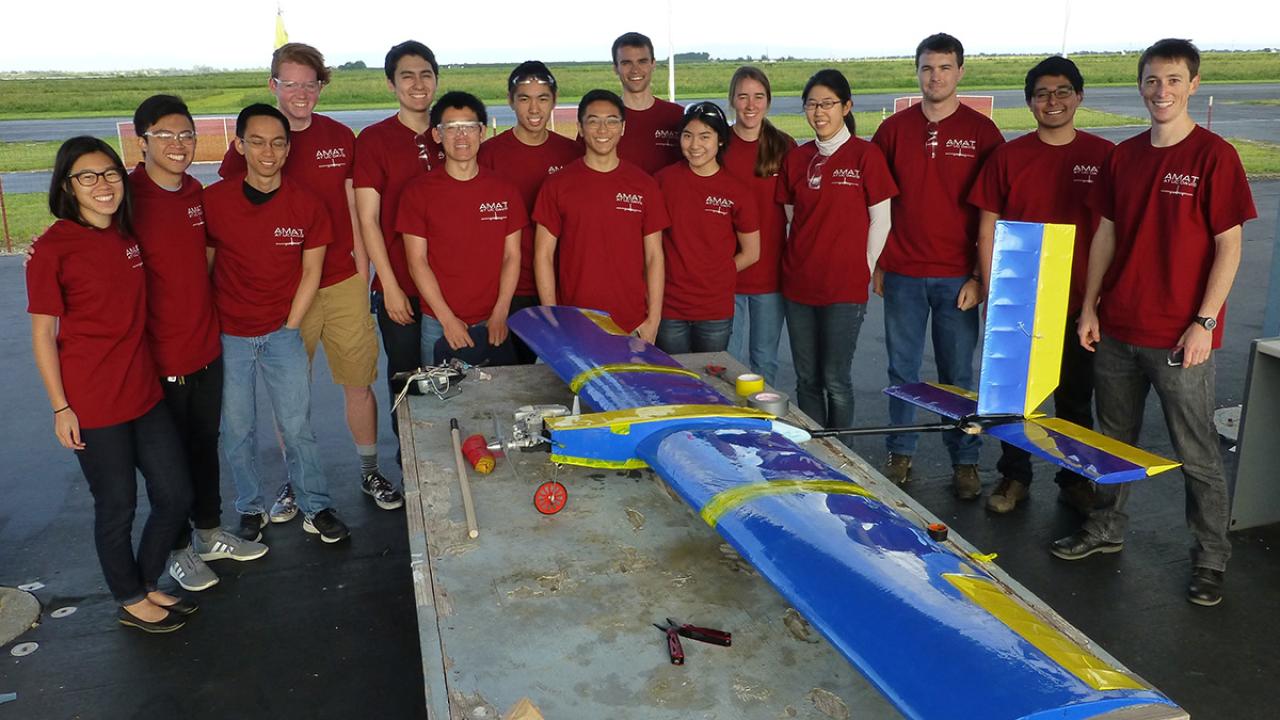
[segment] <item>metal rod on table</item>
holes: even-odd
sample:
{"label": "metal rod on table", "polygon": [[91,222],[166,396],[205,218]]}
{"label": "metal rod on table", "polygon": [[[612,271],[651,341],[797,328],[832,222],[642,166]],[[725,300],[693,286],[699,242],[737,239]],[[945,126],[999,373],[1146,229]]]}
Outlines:
{"label": "metal rod on table", "polygon": [[845,435],[853,436],[890,434],[914,432],[936,432],[959,429],[960,423],[953,421],[939,423],[852,428],[832,428],[808,431],[813,438],[831,437]]}
{"label": "metal rod on table", "polygon": [[450,422],[451,434],[458,474],[469,537],[474,538],[478,537],[478,530],[465,462],[462,452],[459,425],[456,418],[451,418]]}

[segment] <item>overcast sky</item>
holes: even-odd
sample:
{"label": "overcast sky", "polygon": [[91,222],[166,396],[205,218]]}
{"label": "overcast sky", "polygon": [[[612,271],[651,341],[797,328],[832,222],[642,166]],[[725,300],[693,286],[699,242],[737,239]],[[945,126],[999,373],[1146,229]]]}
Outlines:
{"label": "overcast sky", "polygon": [[[1129,2],[1112,0],[947,2],[881,0],[877,2],[766,0],[617,0],[516,2],[512,0],[279,0],[290,39],[318,46],[332,65],[359,59],[377,66],[390,45],[410,37],[430,45],[442,63],[517,62],[526,59],[607,61],[611,39],[630,29],[649,34],[664,56],[671,41],[676,52],[705,51],[716,57],[783,56],[822,58],[910,55],[921,37],[942,30],[960,37],[969,52],[1051,53],[1065,50],[1139,50],[1162,36],[1190,37],[1203,49],[1253,49],[1280,44],[1280,4],[1270,0]],[[132,2],[18,0],[4,3],[0,25],[0,71],[57,69],[74,71],[209,67],[222,68],[266,67],[273,46],[276,0],[240,0]]]}

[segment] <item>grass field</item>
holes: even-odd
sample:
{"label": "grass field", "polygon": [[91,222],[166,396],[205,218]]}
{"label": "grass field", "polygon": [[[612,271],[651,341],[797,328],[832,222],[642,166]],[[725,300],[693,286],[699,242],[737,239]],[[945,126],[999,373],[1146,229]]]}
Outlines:
{"label": "grass field", "polygon": [[[10,241],[13,251],[18,252],[23,250],[29,245],[32,238],[42,233],[54,220],[48,209],[46,193],[24,193],[22,194],[5,194],[3,199]],[[0,236],[0,251],[5,251],[4,238]]]}
{"label": "grass field", "polygon": [[[161,92],[181,95],[197,114],[234,113],[251,102],[270,102],[264,70],[185,75],[128,75],[47,79],[0,79],[0,119],[109,116],[129,116],[144,97]],[[818,69],[834,66],[847,74],[856,94],[917,89],[911,58],[845,60],[762,62],[776,95],[798,95],[808,77]],[[380,69],[335,71],[331,85],[324,90],[323,105],[328,110],[395,106]],[[1201,79],[1206,82],[1264,82],[1280,80],[1280,61],[1275,54],[1262,52],[1204,53]],[[989,89],[1021,87],[1026,70],[1039,58],[1031,56],[971,56],[966,59],[965,87]],[[489,102],[505,102],[505,81],[511,65],[445,66],[441,68],[441,90],[464,89]],[[727,82],[739,63],[722,61],[682,64],[676,69],[680,97],[721,97],[727,93]],[[596,87],[615,88],[618,83],[608,63],[551,63],[559,81],[561,102],[574,102],[588,90]],[[1136,84],[1136,56],[1129,54],[1074,55],[1089,86]],[[655,85],[665,87],[665,63],[655,73]]]}

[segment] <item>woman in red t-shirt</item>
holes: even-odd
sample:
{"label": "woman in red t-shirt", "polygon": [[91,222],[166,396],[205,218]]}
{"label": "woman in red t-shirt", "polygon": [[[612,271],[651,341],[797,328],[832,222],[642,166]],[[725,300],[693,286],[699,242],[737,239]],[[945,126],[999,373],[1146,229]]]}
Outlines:
{"label": "woman in red t-shirt", "polygon": [[713,102],[705,101],[690,106],[679,123],[680,146],[686,162],[669,165],[656,174],[672,225],[664,233],[665,282],[662,315],[655,343],[668,353],[717,352],[727,349],[733,322],[736,274],[757,261],[759,254],[759,224],[755,201],[748,187],[724,171],[719,163],[732,134],[723,110]]}
{"label": "woman in red t-shirt", "polygon": [[782,291],[785,301],[787,326],[797,378],[797,405],[818,423],[828,427],[848,427],[853,421],[854,401],[850,367],[866,305],[871,274],[888,233],[890,221],[889,200],[899,193],[880,148],[855,136],[850,87],[846,78],[837,70],[821,70],[807,81],[802,97],[806,117],[817,138],[789,153],[784,161],[777,199],[792,210],[792,220],[782,264]]}
{"label": "woman in red t-shirt", "polygon": [[[82,136],[65,141],[56,156],[49,195],[50,212],[58,219],[38,240],[26,271],[35,361],[52,405],[56,439],[74,452],[94,498],[96,550],[109,588],[119,606],[118,622],[150,632],[168,632],[179,628],[197,604],[157,591],[157,582],[178,534],[186,530],[192,492],[181,442],[166,407],[145,335],[145,276],[140,249],[132,234],[128,181],[121,160],[112,148],[97,138]],[[131,536],[136,504],[136,470],[143,471],[151,509],[135,556]]]}
{"label": "woman in red t-shirt", "polygon": [[783,158],[797,146],[795,140],[775,127],[767,118],[772,98],[770,82],[764,72],[754,66],[742,66],[736,70],[730,81],[729,100],[736,117],[732,128],[733,136],[721,162],[725,170],[749,187],[755,200],[760,222],[760,256],[758,262],[737,274],[733,327],[728,350],[736,358],[764,377],[769,385],[775,385],[778,366],[778,348],[784,320],[784,306],[779,284],[782,250],[786,234],[787,219],[782,207],[775,199]]}

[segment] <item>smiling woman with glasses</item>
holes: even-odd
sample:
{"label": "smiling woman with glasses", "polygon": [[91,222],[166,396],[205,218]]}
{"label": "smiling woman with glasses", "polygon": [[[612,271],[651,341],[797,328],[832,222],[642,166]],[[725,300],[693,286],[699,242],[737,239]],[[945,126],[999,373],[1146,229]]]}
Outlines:
{"label": "smiling woman with glasses", "polygon": [[899,193],[880,148],[855,136],[850,84],[841,72],[829,68],[814,74],[805,85],[802,96],[806,119],[817,137],[785,156],[776,199],[791,209],[792,221],[782,263],[782,291],[797,380],[797,405],[813,419],[826,427],[849,427],[853,419],[852,360],[869,293],[871,275],[890,227],[889,199]]}
{"label": "smiling woman with glasses", "polygon": [[[197,604],[157,591],[157,582],[176,538],[185,528],[192,491],[181,443],[163,398],[157,372],[146,338],[145,276],[142,256],[132,228],[129,184],[116,151],[98,138],[83,136],[70,139],[58,150],[49,195],[50,210],[58,219],[38,240],[26,271],[34,358],[51,404],[55,435],[61,445],[74,451],[94,498],[95,544],[107,584],[118,606],[118,622],[150,632],[168,632],[179,628]],[[137,470],[142,470],[151,507],[136,554],[132,542],[132,521],[136,510]]]}

